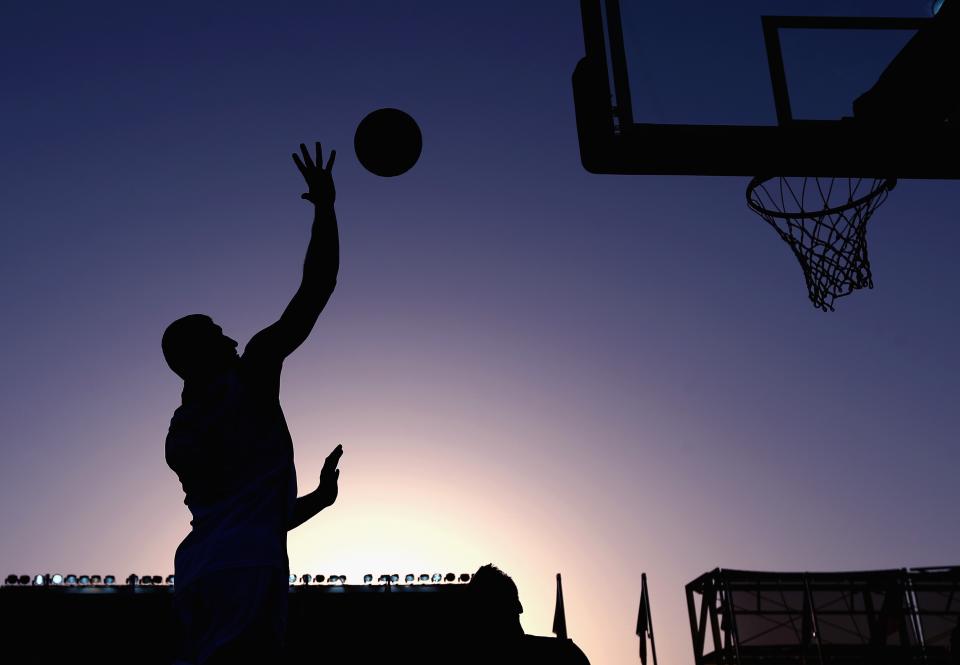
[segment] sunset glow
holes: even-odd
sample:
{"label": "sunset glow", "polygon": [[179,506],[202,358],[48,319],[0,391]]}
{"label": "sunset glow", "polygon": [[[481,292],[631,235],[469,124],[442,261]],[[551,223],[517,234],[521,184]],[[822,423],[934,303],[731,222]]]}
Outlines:
{"label": "sunset glow", "polygon": [[[580,165],[570,79],[584,48],[577,2],[374,2],[237,5],[229,11],[189,2],[167,7],[114,3],[7,6],[0,21],[0,76],[5,94],[0,173],[2,348],[1,573],[172,574],[174,551],[190,527],[181,487],[164,460],[164,438],[183,386],[160,355],[164,326],[186,313],[205,312],[241,345],[280,315],[299,282],[312,216],[290,154],[302,140],[335,149],[341,267],[336,290],[310,337],[285,363],[280,397],[294,443],[300,494],[314,490],[324,457],[343,443],[338,503],[288,535],[289,567],[298,574],[344,574],[358,584],[365,573],[464,573],[493,562],[517,580],[527,633],[551,635],[556,573],[562,573],[569,634],[595,665],[638,664],[635,629],[642,571],[647,574],[660,664],[693,663],[683,585],[713,567],[771,570],[857,570],[960,563],[956,518],[959,347],[956,343],[960,187],[949,181],[901,182],[870,225],[870,249],[876,287],[847,297],[831,315],[812,309],[795,256],[744,204],[745,178],[594,177]],[[926,1],[749,3],[718,17],[715,3],[665,3],[634,29],[663,34],[633,71],[659,85],[659,96],[637,101],[638,113],[670,115],[674,108],[768,120],[773,113],[758,17],[761,13],[875,13],[928,16]],[[416,167],[394,179],[365,172],[351,151],[354,128],[368,112],[387,105],[410,112],[423,131],[423,150]],[[728,44],[729,87],[690,74],[668,51],[676,39]],[[825,93],[847,94],[833,78],[824,77]]]}

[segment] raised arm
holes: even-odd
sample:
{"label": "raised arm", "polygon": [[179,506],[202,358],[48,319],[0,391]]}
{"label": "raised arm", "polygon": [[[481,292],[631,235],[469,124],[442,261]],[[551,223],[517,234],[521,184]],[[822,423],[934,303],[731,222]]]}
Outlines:
{"label": "raised arm", "polygon": [[339,242],[337,222],[334,209],[335,190],[331,172],[337,151],[331,151],[326,167],[322,165],[321,143],[316,143],[316,164],[304,144],[300,144],[302,158],[294,153],[293,159],[308,185],[308,192],[300,197],[314,204],[314,219],[300,286],[278,321],[256,334],[247,345],[243,356],[281,360],[294,351],[307,338],[335,288],[339,265]]}

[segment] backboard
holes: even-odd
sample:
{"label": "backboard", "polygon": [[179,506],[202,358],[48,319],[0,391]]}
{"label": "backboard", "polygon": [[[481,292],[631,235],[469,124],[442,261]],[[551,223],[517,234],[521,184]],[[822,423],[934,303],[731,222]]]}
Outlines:
{"label": "backboard", "polygon": [[[945,30],[948,0],[935,18],[929,2],[882,0],[870,3],[773,1],[652,3],[634,0],[581,0],[585,53],[572,74],[582,164],[589,172],[614,174],[823,176],[879,178],[960,178],[960,132],[949,121],[929,122],[909,110],[944,102],[938,75],[954,72],[948,53],[915,47],[918,36]],[[770,10],[805,13],[811,9],[832,12],[847,10],[851,14],[834,16],[766,15]],[[685,91],[686,109],[663,101],[673,92]],[[859,15],[899,9],[904,16]],[[712,100],[697,95],[697,89],[714,91]],[[820,103],[832,95],[841,103]],[[825,117],[806,117],[812,111]]]}

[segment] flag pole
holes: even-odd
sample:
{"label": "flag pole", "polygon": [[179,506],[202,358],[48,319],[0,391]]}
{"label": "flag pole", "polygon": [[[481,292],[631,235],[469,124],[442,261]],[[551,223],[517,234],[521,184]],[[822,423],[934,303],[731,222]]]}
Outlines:
{"label": "flag pole", "polygon": [[644,598],[647,612],[646,622],[648,627],[653,658],[653,665],[657,665],[657,659],[654,634],[652,624],[652,615],[648,593],[646,574],[642,573],[642,594]]}
{"label": "flag pole", "polygon": [[555,613],[553,625],[553,631],[558,639],[564,640],[568,639],[565,616],[561,579],[560,573],[556,573],[556,598]]}

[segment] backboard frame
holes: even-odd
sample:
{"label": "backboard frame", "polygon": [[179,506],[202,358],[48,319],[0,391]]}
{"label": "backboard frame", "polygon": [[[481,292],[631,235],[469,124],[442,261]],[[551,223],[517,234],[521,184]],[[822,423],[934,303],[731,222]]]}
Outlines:
{"label": "backboard frame", "polygon": [[777,118],[776,125],[671,124],[634,122],[625,55],[619,0],[580,0],[586,55],[576,65],[572,78],[581,161],[587,171],[597,174],[753,176],[761,175],[928,179],[960,179],[960,132],[948,127],[892,127],[843,118],[836,120],[796,120],[792,115],[779,36],[781,29],[905,30],[920,29],[933,18],[786,16],[761,16]]}

